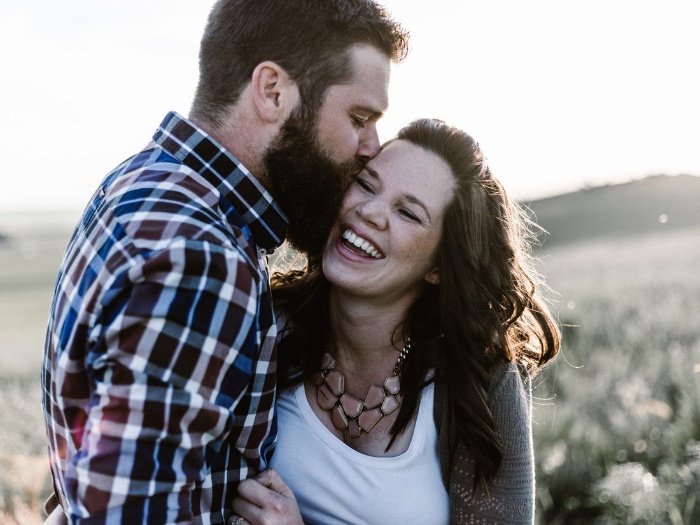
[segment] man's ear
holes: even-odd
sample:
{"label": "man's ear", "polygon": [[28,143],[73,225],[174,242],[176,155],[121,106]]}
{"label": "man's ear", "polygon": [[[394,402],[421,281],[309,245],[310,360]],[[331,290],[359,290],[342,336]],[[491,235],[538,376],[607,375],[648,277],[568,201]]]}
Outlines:
{"label": "man's ear", "polygon": [[439,268],[435,267],[437,268],[432,269],[425,277],[425,280],[429,283],[435,285],[439,284],[440,282]]}
{"label": "man's ear", "polygon": [[257,65],[252,74],[251,84],[254,102],[258,113],[261,119],[266,122],[273,123],[286,120],[289,115],[299,102],[299,92],[296,84],[281,66],[271,61],[266,61]]}

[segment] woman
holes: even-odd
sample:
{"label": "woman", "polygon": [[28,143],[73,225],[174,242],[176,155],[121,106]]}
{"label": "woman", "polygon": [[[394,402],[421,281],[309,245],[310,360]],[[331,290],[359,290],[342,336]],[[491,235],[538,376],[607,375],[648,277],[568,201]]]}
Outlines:
{"label": "woman", "polygon": [[279,436],[270,471],[242,483],[233,509],[246,523],[298,522],[297,503],[305,523],[433,523],[532,523],[534,518],[534,465],[530,421],[531,394],[530,377],[557,354],[560,334],[540,296],[528,249],[528,221],[491,174],[476,142],[467,134],[438,120],[417,120],[400,131],[362,171],[347,192],[321,261],[310,261],[308,272],[294,271],[275,277],[273,294],[285,318],[285,334],[279,347],[281,394],[278,402]]}

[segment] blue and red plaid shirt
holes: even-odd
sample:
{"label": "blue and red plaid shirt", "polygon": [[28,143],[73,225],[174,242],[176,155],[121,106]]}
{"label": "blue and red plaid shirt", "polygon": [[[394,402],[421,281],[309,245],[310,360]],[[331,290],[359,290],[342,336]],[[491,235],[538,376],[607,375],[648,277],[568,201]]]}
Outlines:
{"label": "blue and red plaid shirt", "polygon": [[49,320],[42,371],[43,401],[55,489],[63,508],[73,523],[225,523],[238,482],[265,466],[265,449],[274,440],[275,360],[276,331],[264,254],[282,244],[288,220],[255,178],[217,142],[176,113],[169,113],[146,148],[110,173],[95,193],[71,239],[58,275]]}

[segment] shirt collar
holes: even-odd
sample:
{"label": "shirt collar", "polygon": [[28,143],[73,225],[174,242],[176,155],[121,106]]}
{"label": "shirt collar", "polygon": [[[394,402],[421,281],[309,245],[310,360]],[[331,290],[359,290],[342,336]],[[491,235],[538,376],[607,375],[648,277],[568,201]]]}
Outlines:
{"label": "shirt collar", "polygon": [[223,207],[229,221],[235,225],[239,222],[236,216],[241,218],[249,230],[256,245],[269,251],[273,250],[283,242],[287,231],[288,220],[270,194],[250,172],[237,159],[215,140],[182,116],[175,112],[169,112],[153,136],[153,140],[169,153],[205,178],[218,189]]}

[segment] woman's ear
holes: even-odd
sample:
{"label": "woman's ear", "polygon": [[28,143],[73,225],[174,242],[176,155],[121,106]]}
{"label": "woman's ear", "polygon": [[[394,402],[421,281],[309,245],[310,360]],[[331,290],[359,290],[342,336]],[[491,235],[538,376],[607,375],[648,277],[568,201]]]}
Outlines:
{"label": "woman's ear", "polygon": [[251,85],[255,106],[261,120],[269,123],[284,122],[299,103],[299,90],[296,84],[281,66],[271,61],[265,61],[257,65],[253,72],[251,79]]}
{"label": "woman's ear", "polygon": [[433,269],[425,276],[425,280],[429,283],[435,285],[439,284],[440,280],[439,269],[437,267]]}

